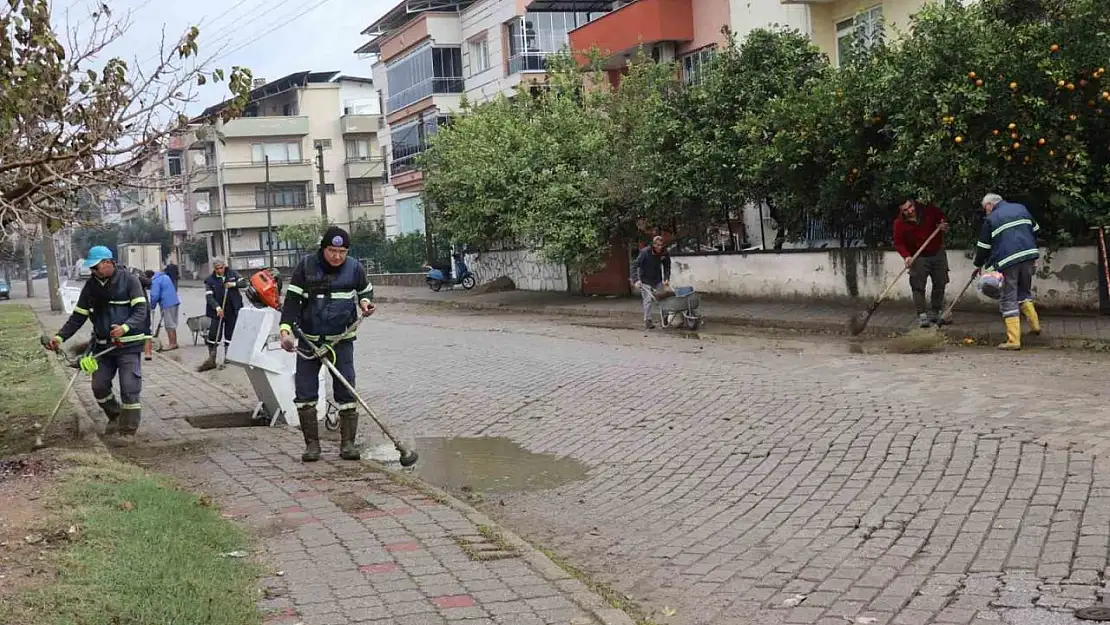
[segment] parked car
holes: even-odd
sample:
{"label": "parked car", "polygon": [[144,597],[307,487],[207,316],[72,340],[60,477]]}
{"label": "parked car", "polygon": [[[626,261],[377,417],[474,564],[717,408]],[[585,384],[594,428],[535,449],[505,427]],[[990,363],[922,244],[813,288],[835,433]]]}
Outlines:
{"label": "parked car", "polygon": [[38,280],[39,279],[44,279],[48,277],[47,271],[45,267],[40,267],[42,268],[37,269],[32,272],[32,279]]}
{"label": "parked car", "polygon": [[4,280],[0,280],[0,298],[7,300],[10,299],[10,287],[8,283]]}

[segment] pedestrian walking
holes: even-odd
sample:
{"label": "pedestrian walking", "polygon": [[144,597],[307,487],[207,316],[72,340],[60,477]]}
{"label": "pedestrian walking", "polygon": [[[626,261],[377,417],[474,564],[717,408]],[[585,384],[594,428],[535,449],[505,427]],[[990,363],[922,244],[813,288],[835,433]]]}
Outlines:
{"label": "pedestrian walking", "polygon": [[1006,328],[1007,341],[999,345],[1000,350],[1021,350],[1021,314],[1025,315],[1029,322],[1032,335],[1040,334],[1041,326],[1032,295],[1032,282],[1039,253],[1036,234],[1041,228],[1024,205],[1005,201],[999,194],[991,193],[982,198],[982,206],[986,214],[981,226],[974,265],[985,273],[997,271],[1003,275],[999,301],[1001,314]]}
{"label": "pedestrian walking", "polygon": [[161,323],[167,334],[168,345],[159,349],[160,353],[178,349],[177,336],[177,329],[179,317],[180,300],[171,276],[166,272],[158,272],[153,275],[150,291],[151,307],[152,311],[157,308],[161,309]]}
{"label": "pedestrian walking", "polygon": [[[354,348],[355,335],[348,331],[360,315],[367,318],[376,310],[372,302],[373,288],[361,263],[349,257],[350,237],[345,230],[332,226],[324,234],[318,251],[301,259],[293,270],[287,290],[279,327],[282,347],[291,353],[297,349],[292,328],[296,325],[315,348],[328,344],[336,368],[351,385],[355,387]],[[321,363],[318,359],[297,357],[294,377],[295,399],[305,444],[302,462],[312,462],[320,459],[319,424],[316,406],[319,396],[319,374]],[[332,385],[335,401],[338,405],[341,437],[340,458],[347,460],[360,460],[361,453],[355,442],[358,427],[357,398],[339,381]]]}
{"label": "pedestrian walking", "polygon": [[238,312],[242,307],[242,298],[239,286],[240,279],[237,273],[233,270],[220,258],[212,259],[213,273],[205,279],[206,316],[211,320],[206,341],[208,348],[208,359],[199,366],[198,371],[207,371],[216,368],[216,357],[221,338],[225,349],[232,339]]}
{"label": "pedestrian walking", "polygon": [[[920,327],[925,328],[935,325],[940,326],[951,322],[942,318],[945,301],[945,290],[949,280],[949,270],[944,243],[944,234],[948,229],[946,218],[937,206],[908,198],[899,205],[899,214],[893,222],[893,241],[895,250],[902,256],[909,271],[909,281]],[[926,298],[926,286],[931,281],[931,288],[927,302]],[[929,238],[939,227],[940,232],[929,241]],[[914,261],[913,256],[920,249],[921,253]]]}
{"label": "pedestrian walking", "polygon": [[[105,434],[118,434],[121,443],[126,444],[133,441],[141,420],[140,398],[142,387],[141,354],[148,335],[146,329],[148,311],[147,300],[138,277],[125,269],[118,271],[110,249],[103,246],[93,246],[82,264],[91,270],[91,278],[84,283],[73,312],[59,331],[46,345],[47,349],[56,350],[90,319],[93,325],[92,340],[100,351],[114,344],[118,347],[99,358],[99,365],[92,375],[91,385],[94,397],[108,419]],[[113,378],[119,377],[120,396],[118,401],[113,392]]]}
{"label": "pedestrian walking", "polygon": [[655,327],[652,317],[653,294],[660,289],[669,287],[671,272],[671,259],[665,248],[663,236],[656,236],[651,240],[651,245],[642,249],[632,265],[631,270],[631,278],[634,288],[640,290],[642,298],[645,328],[650,330]]}

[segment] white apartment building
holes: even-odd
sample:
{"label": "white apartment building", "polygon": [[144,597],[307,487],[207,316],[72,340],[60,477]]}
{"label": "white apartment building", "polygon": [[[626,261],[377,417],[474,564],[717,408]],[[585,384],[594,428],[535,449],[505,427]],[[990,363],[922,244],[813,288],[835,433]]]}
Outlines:
{"label": "white apartment building", "polygon": [[306,222],[326,215],[331,222],[347,228],[361,218],[379,221],[384,217],[383,190],[385,163],[378,137],[382,120],[379,93],[370,79],[344,76],[336,72],[300,72],[272,81],[258,80],[243,116],[224,122],[219,117],[227,102],[209,108],[194,121],[198,123],[183,152],[188,178],[187,211],[194,235],[210,237],[210,254],[228,257],[232,268],[253,268],[268,265],[272,231],[275,265],[288,266],[300,255],[276,235],[279,226]]}
{"label": "white apartment building", "polygon": [[547,57],[567,45],[569,32],[603,13],[526,11],[527,0],[407,0],[394,7],[362,32],[371,39],[354,52],[373,56],[373,82],[381,89],[386,123],[380,135],[389,169],[389,179],[384,191],[385,232],[390,236],[424,231],[424,214],[421,196],[424,181],[415,161],[427,144],[428,137],[460,109],[463,93],[470,102],[481,102],[501,94],[512,95],[521,83],[544,81]]}

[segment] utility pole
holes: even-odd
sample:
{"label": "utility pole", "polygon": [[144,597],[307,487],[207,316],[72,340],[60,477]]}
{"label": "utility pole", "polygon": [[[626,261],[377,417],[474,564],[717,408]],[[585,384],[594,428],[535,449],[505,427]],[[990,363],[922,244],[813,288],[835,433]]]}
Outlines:
{"label": "utility pole", "polygon": [[21,234],[23,245],[25,277],[26,294],[29,299],[34,297],[34,293],[32,273],[32,245],[31,234],[28,230],[24,229]]}
{"label": "utility pole", "polygon": [[267,239],[269,255],[269,266],[274,268],[273,241],[272,206],[270,175],[269,156],[264,156],[265,170],[265,196],[267,219]]}
{"label": "utility pole", "polygon": [[[421,202],[422,213],[423,211],[426,255],[428,264],[435,263],[434,252],[434,243],[433,243],[429,217],[430,209],[426,201],[426,197],[422,193]],[[418,116],[418,145],[421,154],[426,148],[426,132],[423,111]]]}
{"label": "utility pole", "polygon": [[323,142],[316,145],[317,158],[316,156],[319,181],[319,192],[321,208],[321,215],[326,219],[328,215],[327,208],[327,194],[325,178],[325,174],[323,150]]}

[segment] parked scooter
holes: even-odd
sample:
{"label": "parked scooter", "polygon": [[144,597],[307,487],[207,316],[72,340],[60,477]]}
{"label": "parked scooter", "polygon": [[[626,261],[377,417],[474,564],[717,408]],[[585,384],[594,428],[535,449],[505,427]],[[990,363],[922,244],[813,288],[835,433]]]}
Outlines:
{"label": "parked scooter", "polygon": [[449,288],[455,285],[461,285],[468,291],[476,286],[476,276],[471,273],[465,262],[462,252],[457,252],[452,255],[454,263],[454,271],[452,276],[445,272],[446,267],[425,266],[428,270],[426,277],[426,282],[431,290],[437,292],[446,284]]}

